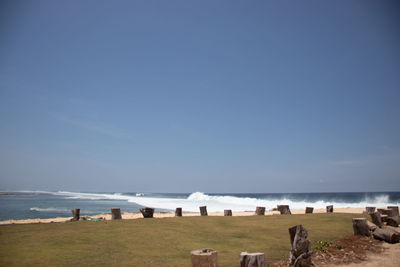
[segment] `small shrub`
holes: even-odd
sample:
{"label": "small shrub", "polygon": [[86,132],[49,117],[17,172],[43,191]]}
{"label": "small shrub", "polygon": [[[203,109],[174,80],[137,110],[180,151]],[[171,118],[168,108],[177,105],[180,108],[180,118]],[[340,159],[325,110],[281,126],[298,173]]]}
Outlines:
{"label": "small shrub", "polygon": [[314,250],[318,250],[325,253],[328,252],[327,247],[328,247],[333,243],[326,241],[315,241],[314,244]]}

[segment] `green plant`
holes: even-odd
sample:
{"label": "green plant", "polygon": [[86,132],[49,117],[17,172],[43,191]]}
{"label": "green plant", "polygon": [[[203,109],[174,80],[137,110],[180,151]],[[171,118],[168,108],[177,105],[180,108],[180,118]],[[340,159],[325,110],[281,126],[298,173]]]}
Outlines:
{"label": "green plant", "polygon": [[318,250],[325,253],[328,252],[327,247],[329,247],[332,243],[333,242],[323,241],[319,240],[321,241],[315,241],[314,244],[314,250]]}

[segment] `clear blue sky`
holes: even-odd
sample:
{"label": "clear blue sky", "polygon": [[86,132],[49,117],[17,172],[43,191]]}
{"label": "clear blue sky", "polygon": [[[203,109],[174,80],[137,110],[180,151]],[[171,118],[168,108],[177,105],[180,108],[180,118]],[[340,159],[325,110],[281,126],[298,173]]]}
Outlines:
{"label": "clear blue sky", "polygon": [[14,1],[2,0],[0,6],[0,190],[28,189],[33,190],[191,192],[280,192],[400,190],[400,5],[398,1],[97,1]]}

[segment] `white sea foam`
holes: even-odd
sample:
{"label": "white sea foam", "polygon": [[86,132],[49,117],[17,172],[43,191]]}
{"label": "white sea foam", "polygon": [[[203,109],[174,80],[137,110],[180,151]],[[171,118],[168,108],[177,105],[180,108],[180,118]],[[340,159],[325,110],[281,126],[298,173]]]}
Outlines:
{"label": "white sea foam", "polygon": [[32,211],[45,212],[68,212],[69,210],[61,208],[52,208],[54,207],[44,208],[33,207],[29,209]]}
{"label": "white sea foam", "polygon": [[111,200],[120,200],[138,204],[144,206],[162,209],[174,210],[177,207],[182,207],[184,211],[190,211],[197,212],[200,206],[206,205],[209,212],[222,211],[225,209],[231,209],[234,211],[254,211],[256,206],[263,206],[270,210],[281,204],[289,205],[291,209],[303,209],[307,206],[311,206],[316,209],[320,208],[324,208],[328,205],[333,205],[337,208],[343,208],[352,207],[357,208],[369,206],[384,207],[390,205],[399,205],[399,203],[389,203],[389,196],[384,194],[371,198],[366,197],[362,202],[355,203],[335,202],[330,202],[322,200],[316,201],[296,201],[285,198],[283,199],[260,199],[248,197],[226,196],[215,196],[197,192],[193,193],[186,198],[148,197],[138,194],[134,196],[121,194],[106,194],[84,193],[80,193],[60,191],[61,192],[46,192],[55,195],[64,196],[67,198],[96,200],[104,199]]}

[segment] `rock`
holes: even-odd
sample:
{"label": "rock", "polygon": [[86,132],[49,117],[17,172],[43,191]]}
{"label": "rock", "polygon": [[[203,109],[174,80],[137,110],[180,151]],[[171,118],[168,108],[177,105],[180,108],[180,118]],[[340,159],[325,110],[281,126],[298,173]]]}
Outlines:
{"label": "rock", "polygon": [[218,255],[217,251],[212,250],[214,249],[206,248],[208,249],[197,250],[191,251],[191,257],[192,267],[217,267],[218,265]]}
{"label": "rock", "polygon": [[154,210],[154,208],[149,208],[148,207],[140,209],[140,211],[142,214],[144,218],[153,218]]}
{"label": "rock", "polygon": [[329,213],[333,213],[333,205],[330,205],[326,206],[326,212]]}
{"label": "rock", "polygon": [[224,210],[224,216],[232,216],[232,210]]}
{"label": "rock", "polygon": [[265,207],[259,207],[261,206],[257,207],[256,208],[256,213],[255,211],[256,215],[265,215]]}
{"label": "rock", "polygon": [[370,236],[370,229],[365,218],[352,218],[353,226],[354,235],[369,236]]}
{"label": "rock", "polygon": [[290,215],[291,213],[290,208],[289,210],[289,205],[278,205],[277,208],[280,212],[281,215]]}
{"label": "rock", "polygon": [[181,217],[182,215],[182,208],[178,207],[177,209],[176,207],[175,216],[177,217]]}
{"label": "rock", "polygon": [[112,220],[115,220],[122,219],[121,212],[120,213],[120,208],[111,208]]}
{"label": "rock", "polygon": [[200,209],[200,215],[203,216],[208,216],[207,209],[207,207],[205,206],[201,206]]}
{"label": "rock", "polygon": [[264,253],[255,253],[241,252],[240,255],[240,267],[265,267],[266,265],[265,257]]}
{"label": "rock", "polygon": [[305,213],[307,214],[312,213],[313,213],[313,209],[315,208],[311,207],[306,207]]}

